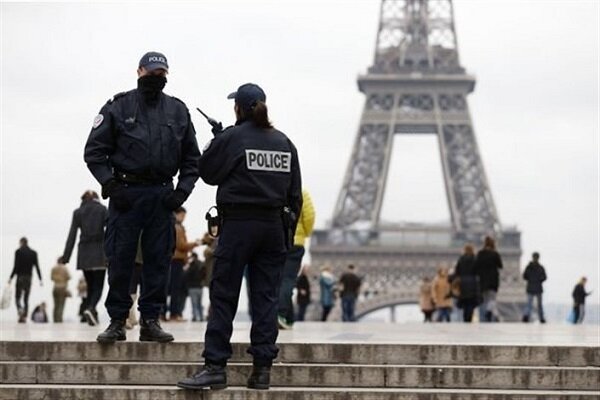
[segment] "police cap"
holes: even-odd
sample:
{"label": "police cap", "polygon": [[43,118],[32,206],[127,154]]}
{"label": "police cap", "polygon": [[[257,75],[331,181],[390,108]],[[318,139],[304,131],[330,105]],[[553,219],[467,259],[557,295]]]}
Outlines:
{"label": "police cap", "polygon": [[266,95],[262,88],[255,84],[251,83],[247,83],[240,86],[237,91],[232,93],[227,96],[228,99],[235,99],[235,101],[242,109],[247,111],[252,109],[258,101],[266,102]]}
{"label": "police cap", "polygon": [[164,69],[168,71],[169,67],[168,68],[168,63],[165,55],[159,52],[148,52],[142,56],[139,63],[139,67],[144,67],[146,70],[151,71],[157,69]]}

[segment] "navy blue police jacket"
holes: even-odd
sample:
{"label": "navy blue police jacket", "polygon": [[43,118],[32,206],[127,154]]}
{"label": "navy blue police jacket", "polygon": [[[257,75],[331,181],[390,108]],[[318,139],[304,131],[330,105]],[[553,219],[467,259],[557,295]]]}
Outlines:
{"label": "navy blue police jacket", "polygon": [[252,205],[262,207],[289,207],[297,219],[302,205],[301,175],[298,157],[296,148],[286,135],[275,129],[265,129],[257,127],[253,121],[243,121],[216,135],[206,147],[200,158],[199,166],[201,178],[209,185],[218,185],[216,200],[218,206],[239,205]]}
{"label": "navy blue police jacket", "polygon": [[179,172],[177,188],[188,194],[192,191],[199,176],[198,165],[200,154],[193,125],[187,108],[182,101],[174,97],[161,93],[159,101],[152,106],[145,102],[138,90],[134,90],[117,94],[104,105],[95,119],[85,147],[84,158],[89,169],[100,184],[104,185],[119,172],[129,173],[151,181],[162,182],[170,180]]}

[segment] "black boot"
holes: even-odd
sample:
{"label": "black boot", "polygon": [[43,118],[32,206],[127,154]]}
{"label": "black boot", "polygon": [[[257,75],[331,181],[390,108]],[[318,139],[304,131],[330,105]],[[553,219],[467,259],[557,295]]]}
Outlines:
{"label": "black boot", "polygon": [[247,388],[265,390],[269,389],[270,385],[270,372],[271,368],[264,366],[258,367],[260,366],[254,366],[251,374],[248,379],[247,384]]}
{"label": "black boot", "polygon": [[202,389],[210,387],[210,389],[217,390],[227,388],[227,377],[225,367],[220,365],[207,363],[204,368],[192,376],[182,380],[177,383],[178,387],[186,389]]}
{"label": "black boot", "polygon": [[173,335],[164,331],[161,327],[159,321],[156,319],[149,319],[147,320],[142,318],[140,321],[140,333],[139,340],[142,341],[167,342],[170,342],[174,340]]}
{"label": "black boot", "polygon": [[125,325],[125,320],[111,320],[110,324],[106,330],[97,336],[97,341],[100,343],[113,343],[116,341],[122,341],[126,340]]}

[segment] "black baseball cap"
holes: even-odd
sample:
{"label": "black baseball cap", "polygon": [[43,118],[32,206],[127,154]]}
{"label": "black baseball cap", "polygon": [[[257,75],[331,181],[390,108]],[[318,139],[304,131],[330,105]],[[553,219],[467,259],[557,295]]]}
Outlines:
{"label": "black baseball cap", "polygon": [[255,106],[258,101],[266,102],[266,95],[262,88],[257,85],[253,83],[247,83],[240,86],[236,91],[232,93],[227,96],[228,99],[235,99],[235,101],[242,109],[247,110],[251,110]]}
{"label": "black baseball cap", "polygon": [[142,56],[139,63],[139,67],[144,67],[146,70],[151,71],[157,69],[162,69],[169,70],[167,59],[165,55],[159,52],[148,52]]}

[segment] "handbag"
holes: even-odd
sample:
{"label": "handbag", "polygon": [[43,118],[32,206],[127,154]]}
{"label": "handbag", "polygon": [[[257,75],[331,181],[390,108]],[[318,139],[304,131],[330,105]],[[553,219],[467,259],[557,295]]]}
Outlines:
{"label": "handbag", "polygon": [[2,297],[0,299],[0,309],[4,310],[9,308],[12,297],[12,288],[10,284],[11,283],[9,283],[5,285],[5,286],[2,293]]}

